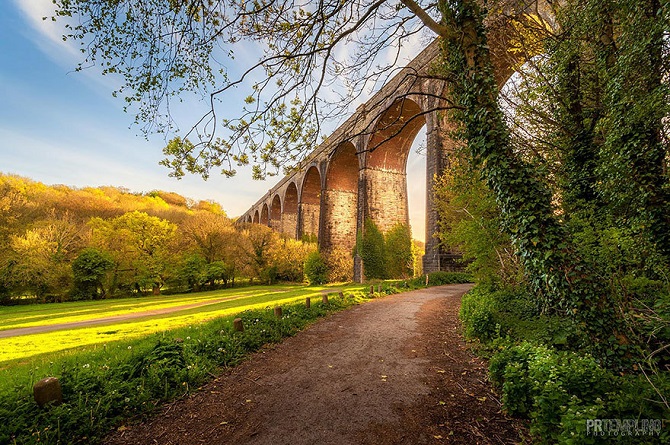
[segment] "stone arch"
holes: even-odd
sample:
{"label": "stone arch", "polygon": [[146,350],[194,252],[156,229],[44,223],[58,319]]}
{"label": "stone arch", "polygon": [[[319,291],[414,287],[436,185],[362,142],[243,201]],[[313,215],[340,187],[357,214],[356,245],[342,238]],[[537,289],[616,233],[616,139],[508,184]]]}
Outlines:
{"label": "stone arch", "polygon": [[275,194],[272,201],[269,211],[270,211],[269,218],[269,226],[278,231],[281,231],[281,226],[282,222],[281,218],[282,212],[282,207],[281,198],[279,194]]}
{"label": "stone arch", "polygon": [[260,224],[264,225],[268,225],[269,223],[269,209],[267,203],[264,203],[262,207],[262,208],[260,216]]}
{"label": "stone arch", "polygon": [[350,142],[344,142],[337,147],[329,160],[326,172],[326,178],[324,192],[324,201],[323,238],[322,247],[326,253],[338,248],[348,252],[352,251],[356,241],[358,198],[359,168],[359,160],[354,145]]}
{"label": "stone arch", "polygon": [[368,141],[367,148],[369,152],[367,156],[365,174],[367,199],[364,215],[374,221],[381,231],[386,232],[399,222],[409,226],[409,219],[406,174],[406,167],[410,149],[419,131],[426,123],[421,106],[413,100],[408,98],[401,98],[396,101],[380,116]]}
{"label": "stone arch", "polygon": [[297,237],[298,205],[299,204],[298,197],[298,190],[295,182],[290,182],[288,185],[284,194],[284,202],[282,214],[282,231],[287,234],[293,237]]}
{"label": "stone arch", "polygon": [[253,221],[252,216],[249,214],[247,214],[245,220],[246,223],[252,223]]}
{"label": "stone arch", "polygon": [[307,236],[313,238],[318,237],[319,233],[320,206],[321,200],[321,174],[316,166],[312,166],[307,171],[303,180],[300,196],[299,215],[299,237]]}
{"label": "stone arch", "polygon": [[254,213],[253,219],[252,221],[253,223],[258,224],[260,223],[259,212],[257,209]]}

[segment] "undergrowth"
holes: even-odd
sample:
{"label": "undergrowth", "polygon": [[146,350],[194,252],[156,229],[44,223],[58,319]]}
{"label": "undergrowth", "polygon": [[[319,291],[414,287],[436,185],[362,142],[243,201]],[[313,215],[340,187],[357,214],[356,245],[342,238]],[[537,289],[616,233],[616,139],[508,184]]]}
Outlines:
{"label": "undergrowth", "polygon": [[[666,369],[667,358],[657,357],[638,363],[629,372],[616,372],[608,369],[588,352],[587,342],[582,332],[569,318],[541,313],[537,304],[528,293],[522,290],[496,290],[480,284],[463,298],[460,313],[466,337],[472,340],[479,353],[490,358],[490,378],[502,393],[501,401],[505,410],[510,414],[530,419],[530,431],[535,444],[598,444],[602,443],[641,444],[670,443],[668,394],[670,396],[670,377]],[[667,336],[668,315],[659,310],[657,320],[649,318],[640,329],[661,336]]]}

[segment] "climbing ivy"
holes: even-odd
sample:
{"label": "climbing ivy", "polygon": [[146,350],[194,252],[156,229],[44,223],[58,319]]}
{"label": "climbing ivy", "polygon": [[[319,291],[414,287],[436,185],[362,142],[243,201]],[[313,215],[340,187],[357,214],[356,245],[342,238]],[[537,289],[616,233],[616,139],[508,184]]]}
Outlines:
{"label": "climbing ivy", "polygon": [[[456,136],[467,142],[467,158],[480,174],[500,210],[502,229],[508,234],[531,288],[546,312],[569,315],[588,340],[585,346],[603,363],[615,367],[629,365],[642,345],[623,314],[630,306],[618,281],[624,277],[645,274],[657,279],[667,270],[670,207],[668,203],[667,144],[662,138],[664,117],[669,115],[667,87],[662,81],[667,54],[667,4],[653,0],[569,1],[562,4],[555,31],[547,31],[544,40],[546,54],[534,62],[538,75],[529,82],[533,101],[520,113],[545,121],[542,134],[520,146],[518,137],[513,137],[500,104],[484,22],[487,12],[477,1],[439,2],[445,25],[459,31],[443,41],[443,70],[451,82],[452,100],[456,106],[451,116],[461,124]],[[619,243],[618,253],[603,264],[602,260]]]}

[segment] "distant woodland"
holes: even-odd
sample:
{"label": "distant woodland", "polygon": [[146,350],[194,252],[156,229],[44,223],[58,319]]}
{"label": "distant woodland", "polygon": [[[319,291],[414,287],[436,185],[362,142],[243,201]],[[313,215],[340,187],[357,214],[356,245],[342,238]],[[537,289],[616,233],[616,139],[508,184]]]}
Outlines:
{"label": "distant woodland", "polygon": [[302,282],[305,257],[316,250],[316,244],[284,238],[267,227],[256,224],[236,227],[220,205],[212,201],[196,201],[171,192],[131,193],[128,189],[114,187],[74,188],[61,185],[48,186],[19,176],[0,174],[0,304],[34,301],[44,302],[103,298],[209,289],[234,285],[236,281],[271,282],[281,280]]}

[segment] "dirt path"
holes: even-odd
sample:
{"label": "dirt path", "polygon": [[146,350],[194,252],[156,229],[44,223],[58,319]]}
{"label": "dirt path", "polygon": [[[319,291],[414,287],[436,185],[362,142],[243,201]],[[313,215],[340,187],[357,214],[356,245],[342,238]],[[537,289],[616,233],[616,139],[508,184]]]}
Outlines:
{"label": "dirt path", "polygon": [[140,424],[121,427],[108,438],[106,444],[200,444],[317,444],[321,445],[380,444],[503,444],[520,442],[519,432],[524,426],[500,413],[500,405],[486,380],[485,364],[470,353],[459,334],[457,315],[461,295],[469,289],[469,285],[450,285],[386,297],[334,315],[276,346],[265,349],[187,398],[167,406],[156,416]]}
{"label": "dirt path", "polygon": [[119,315],[73,322],[53,324],[10,329],[0,330],[0,338],[5,338],[24,335],[49,332],[59,330],[98,325],[111,324],[127,321],[139,318],[166,314],[194,308],[218,303],[237,298],[239,297],[227,297],[224,298],[183,305],[145,311],[128,314]]}

